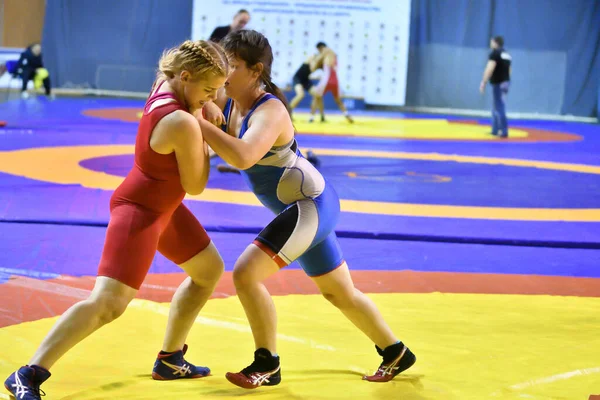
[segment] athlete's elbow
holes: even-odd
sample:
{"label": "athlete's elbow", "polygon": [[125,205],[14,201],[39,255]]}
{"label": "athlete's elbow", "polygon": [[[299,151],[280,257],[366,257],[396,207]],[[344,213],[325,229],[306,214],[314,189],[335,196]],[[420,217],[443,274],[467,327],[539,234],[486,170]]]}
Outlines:
{"label": "athlete's elbow", "polygon": [[240,153],[231,163],[232,166],[240,170],[244,170],[248,169],[254,165],[255,165],[257,161],[252,156],[252,154],[248,154]]}
{"label": "athlete's elbow", "polygon": [[204,190],[204,188],[198,188],[194,187],[192,188],[184,188],[187,194],[194,196],[196,195],[200,195]]}
{"label": "athlete's elbow", "polygon": [[250,163],[246,160],[239,160],[231,164],[233,167],[239,170],[244,170],[248,169],[253,165]]}
{"label": "athlete's elbow", "polygon": [[186,193],[190,195],[197,195],[201,194],[204,190],[206,186],[206,183],[204,183],[196,181],[196,182],[182,183],[183,188]]}

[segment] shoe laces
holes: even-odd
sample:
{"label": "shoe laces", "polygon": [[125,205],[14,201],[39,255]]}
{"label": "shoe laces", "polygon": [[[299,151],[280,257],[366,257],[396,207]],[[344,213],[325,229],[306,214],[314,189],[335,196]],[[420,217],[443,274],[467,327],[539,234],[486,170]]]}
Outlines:
{"label": "shoe laces", "polygon": [[34,383],[36,382],[31,382],[31,388],[30,388],[33,393],[39,397],[46,396],[46,393],[40,388],[40,384]]}
{"label": "shoe laces", "polygon": [[254,360],[250,365],[246,367],[241,371],[244,375],[249,376],[249,374],[260,371],[259,366],[259,362],[256,360]]}

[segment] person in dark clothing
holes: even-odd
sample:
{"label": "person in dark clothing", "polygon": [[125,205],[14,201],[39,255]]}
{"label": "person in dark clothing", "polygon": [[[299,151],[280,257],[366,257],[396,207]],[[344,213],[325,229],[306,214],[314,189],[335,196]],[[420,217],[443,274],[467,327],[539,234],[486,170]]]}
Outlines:
{"label": "person in dark clothing", "polygon": [[291,101],[289,105],[291,111],[293,111],[304,97],[307,91],[308,93],[313,85],[310,79],[310,75],[316,70],[316,66],[315,61],[317,57],[315,55],[311,55],[307,57],[307,58],[295,73],[292,79],[292,82],[295,93],[295,97]]}
{"label": "person in dark clothing", "polygon": [[210,36],[209,40],[219,43],[228,33],[242,29],[247,25],[250,20],[250,13],[244,9],[240,9],[235,15],[231,24],[230,25],[222,26],[215,28]]}
{"label": "person in dark clothing", "polygon": [[491,51],[488,57],[488,62],[484,71],[483,78],[480,84],[480,93],[484,93],[486,84],[489,80],[493,91],[492,134],[504,138],[508,138],[508,124],[506,114],[505,99],[509,89],[510,83],[512,56],[504,49],[504,40],[502,36],[497,36],[491,39],[490,44]]}
{"label": "person in dark clothing", "polygon": [[17,74],[22,78],[22,92],[21,96],[24,98],[28,98],[27,86],[30,80],[34,80],[34,82],[41,80],[42,82],[47,96],[51,96],[51,86],[50,79],[48,75],[48,71],[44,68],[42,57],[42,48],[39,43],[35,43],[26,48],[26,49],[21,55],[18,61]]}

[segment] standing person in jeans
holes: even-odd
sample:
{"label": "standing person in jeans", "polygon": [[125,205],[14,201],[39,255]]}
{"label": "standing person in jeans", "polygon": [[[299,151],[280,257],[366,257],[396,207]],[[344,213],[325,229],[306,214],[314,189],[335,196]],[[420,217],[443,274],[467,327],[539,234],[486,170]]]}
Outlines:
{"label": "standing person in jeans", "polygon": [[492,86],[493,95],[492,128],[492,134],[504,138],[508,138],[508,124],[506,115],[505,98],[510,85],[511,65],[512,59],[510,55],[504,48],[504,40],[502,36],[496,36],[490,40],[490,47],[492,50],[488,58],[488,62],[484,71],[483,78],[480,84],[480,92],[483,94],[485,90],[485,84],[489,81]]}

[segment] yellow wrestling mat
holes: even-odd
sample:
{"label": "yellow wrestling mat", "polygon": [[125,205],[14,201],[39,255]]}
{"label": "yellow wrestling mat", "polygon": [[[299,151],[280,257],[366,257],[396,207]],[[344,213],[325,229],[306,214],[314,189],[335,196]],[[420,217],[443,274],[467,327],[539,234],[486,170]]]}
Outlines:
{"label": "yellow wrestling mat", "polygon": [[[309,113],[294,113],[294,125],[299,133],[321,135],[355,136],[370,137],[430,139],[458,139],[499,140],[490,134],[491,127],[486,125],[451,122],[445,119],[410,119],[373,117],[365,116],[355,117],[355,122],[351,124],[340,114],[326,114],[326,123],[321,123],[319,117],[312,123],[308,123]],[[528,133],[524,130],[510,128],[510,138],[523,138],[528,137]]]}
{"label": "yellow wrestling mat", "polygon": [[[192,362],[212,367],[213,376],[196,380],[161,382],[151,380],[150,374],[156,354],[160,349],[169,306],[136,299],[121,319],[102,329],[75,348],[52,369],[53,376],[43,387],[50,399],[231,399],[238,396],[255,397],[262,400],[281,399],[399,399],[406,400],[429,399],[587,399],[590,394],[600,394],[600,299],[551,296],[433,294],[370,294],[395,330],[417,355],[417,364],[390,383],[370,383],[361,380],[361,375],[375,369],[380,361],[372,344],[319,295],[292,295],[274,298],[279,312],[279,350],[282,360],[282,382],[279,386],[248,391],[231,385],[223,376],[228,371],[237,371],[251,362],[253,343],[241,305],[236,297],[209,301],[192,331],[187,358]],[[28,359],[56,319],[52,318],[0,329],[0,339],[3,344],[0,357],[0,376],[5,377]]]}

